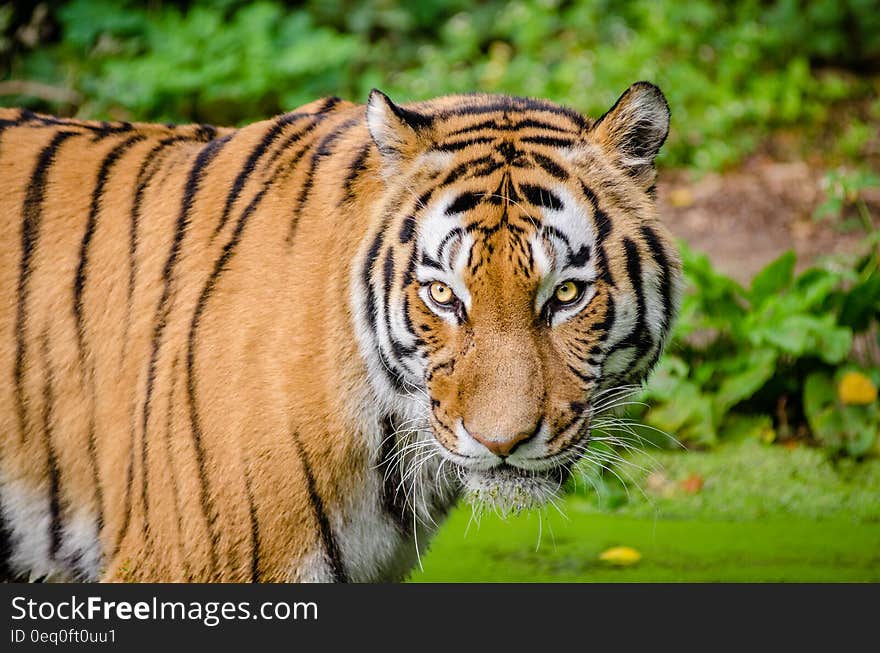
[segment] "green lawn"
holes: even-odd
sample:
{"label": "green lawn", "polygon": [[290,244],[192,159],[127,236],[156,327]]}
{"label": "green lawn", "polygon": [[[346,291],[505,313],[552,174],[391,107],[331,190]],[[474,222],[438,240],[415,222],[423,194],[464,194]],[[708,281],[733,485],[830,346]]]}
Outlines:
{"label": "green lawn", "polygon": [[[538,524],[537,515],[525,515],[503,522],[495,516],[484,516],[478,530],[473,523],[465,536],[470,511],[467,507],[457,510],[423,558],[424,571],[415,571],[412,582],[526,582],[761,581],[880,581],[880,523],[857,523],[841,520],[815,522],[802,519],[777,519],[743,522],[650,519],[598,514],[576,514],[572,509],[570,521],[552,517],[552,539],[545,518],[540,546],[536,551]],[[635,566],[617,569],[597,560],[601,550],[618,545],[632,546],[642,553],[643,559]]]}
{"label": "green lawn", "polygon": [[[880,581],[880,465],[876,460],[844,468],[830,464],[819,451],[804,449],[793,451],[747,443],[707,453],[656,454],[652,471],[669,479],[662,496],[643,495],[633,488],[629,501],[612,509],[584,491],[572,494],[560,504],[568,520],[552,509],[539,520],[537,513],[526,514],[504,521],[492,514],[483,515],[478,528],[467,505],[457,508],[422,559],[423,570],[413,573],[412,582],[501,582],[788,581]],[[643,555],[634,567],[615,568],[597,559],[602,550],[619,545],[633,547]],[[696,472],[706,479],[702,490],[695,494],[673,489],[676,482]]]}

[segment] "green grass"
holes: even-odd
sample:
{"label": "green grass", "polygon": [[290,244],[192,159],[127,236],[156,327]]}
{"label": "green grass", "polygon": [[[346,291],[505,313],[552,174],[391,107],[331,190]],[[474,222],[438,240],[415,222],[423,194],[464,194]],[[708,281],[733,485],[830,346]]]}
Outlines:
{"label": "green grass", "polygon": [[[452,514],[422,560],[423,570],[413,573],[412,582],[647,582],[880,581],[880,460],[831,462],[818,450],[799,447],[793,451],[748,440],[704,453],[654,453],[652,460],[641,454],[636,460],[642,466],[650,465],[655,480],[654,491],[647,489],[646,472],[634,472],[628,499],[614,483],[600,485],[602,499],[581,490],[568,496],[560,505],[568,520],[552,509],[540,518],[535,512],[504,520],[486,513],[478,524],[471,521],[471,508],[462,505]],[[639,564],[618,569],[598,560],[599,553],[613,546],[631,546],[643,554]],[[706,480],[701,492],[691,495],[681,489],[680,480],[697,473]]]}
{"label": "green grass", "polygon": [[[567,505],[572,518],[567,522],[557,515],[552,521],[552,538],[545,517],[541,542],[537,550],[538,526],[537,515],[524,515],[504,522],[495,516],[484,516],[479,529],[473,524],[464,536],[471,510],[466,507],[456,510],[422,561],[424,570],[413,573],[412,582],[629,582],[728,581],[732,582],[793,581],[880,581],[880,523],[861,523],[845,520],[817,521],[777,518],[748,522],[649,519],[599,514],[578,514],[575,506]],[[633,567],[615,568],[598,560],[598,555],[607,548],[619,545],[632,546],[643,554],[642,560]]]}

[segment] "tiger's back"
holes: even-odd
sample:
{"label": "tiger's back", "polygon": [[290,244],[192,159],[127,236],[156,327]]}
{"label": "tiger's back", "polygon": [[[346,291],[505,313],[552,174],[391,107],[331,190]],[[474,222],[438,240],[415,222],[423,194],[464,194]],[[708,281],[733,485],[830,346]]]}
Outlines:
{"label": "tiger's back", "polygon": [[[254,494],[278,491],[270,480],[245,481],[238,448],[256,445],[225,425],[201,424],[191,404],[198,392],[211,393],[211,377],[253,386],[237,369],[203,371],[196,347],[241,347],[244,368],[250,351],[265,343],[269,331],[260,314],[210,297],[224,292],[224,277],[237,274],[232,257],[256,256],[263,265],[271,258],[273,241],[283,257],[296,220],[293,210],[284,212],[289,223],[270,225],[271,236],[257,242],[256,251],[237,256],[252,245],[241,234],[248,219],[277,200],[279,188],[297,190],[283,200],[291,207],[311,169],[300,160],[337,125],[346,105],[333,99],[305,107],[294,114],[237,131],[198,125],[176,127],[63,120],[12,110],[1,113],[0,158],[4,244],[0,261],[0,371],[0,415],[4,573],[10,577],[98,579],[108,561],[118,560],[109,577],[248,580],[259,573],[254,559]],[[254,288],[245,302],[279,303],[282,296]],[[238,328],[230,339],[228,326],[211,324],[224,310]],[[243,399],[268,388],[240,387]],[[159,547],[148,556],[156,568],[144,564],[147,547]],[[222,418],[241,427],[234,417],[227,413]],[[294,501],[303,493],[291,488]]]}

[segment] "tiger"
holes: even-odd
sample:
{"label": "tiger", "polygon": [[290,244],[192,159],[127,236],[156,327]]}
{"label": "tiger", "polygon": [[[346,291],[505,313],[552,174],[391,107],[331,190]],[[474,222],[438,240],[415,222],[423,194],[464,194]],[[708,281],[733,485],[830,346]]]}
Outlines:
{"label": "tiger", "polygon": [[590,442],[593,413],[605,392],[644,381],[666,344],[682,295],[681,261],[674,240],[656,213],[655,159],[669,132],[670,107],[658,86],[637,81],[597,120],[547,100],[477,92],[397,105],[378,89],[361,105],[332,96],[243,128],[78,120],[13,109],[0,109],[0,298],[0,575],[8,581],[119,582],[398,582],[409,577],[445,517],[460,500],[509,512],[541,508],[561,490]]}

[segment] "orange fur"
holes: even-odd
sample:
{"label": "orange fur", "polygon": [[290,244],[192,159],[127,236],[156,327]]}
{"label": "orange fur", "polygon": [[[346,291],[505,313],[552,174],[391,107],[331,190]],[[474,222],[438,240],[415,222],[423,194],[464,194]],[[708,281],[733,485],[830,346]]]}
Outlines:
{"label": "orange fur", "polygon": [[[648,225],[666,256],[663,280],[677,284],[678,260],[647,191],[654,174],[643,166],[633,175],[615,154],[625,147],[613,114],[598,126],[548,105],[523,103],[492,109],[496,96],[456,96],[408,106],[399,117],[393,104],[368,126],[363,106],[330,99],[237,130],[61,120],[10,110],[0,110],[0,217],[3,236],[0,278],[0,483],[8,489],[4,511],[8,522],[19,496],[36,496],[49,542],[45,565],[12,567],[12,575],[135,581],[370,580],[401,578],[412,558],[398,554],[401,543],[373,543],[370,555],[334,535],[356,521],[366,487],[382,486],[375,478],[386,415],[355,329],[357,306],[350,301],[365,266],[377,295],[390,269],[395,286],[385,301],[406,299],[412,326],[421,335],[429,366],[424,386],[437,406],[430,415],[438,442],[454,451],[449,425],[457,418],[488,441],[533,429],[541,419],[558,430],[601,384],[580,380],[568,364],[601,342],[609,297],[629,288],[625,239],[635,247],[646,275],[661,267],[643,233]],[[493,231],[501,221],[529,226],[531,203],[510,201],[509,185],[561,183],[580,198],[579,179],[587,179],[614,227],[606,243],[608,273],[595,282],[596,295],[586,312],[552,330],[536,316],[533,304],[541,280],[521,274],[527,232]],[[405,278],[411,250],[399,238],[422,195],[431,190],[507,194],[505,201],[473,208],[467,221],[489,231],[474,247],[466,280],[474,301],[467,329],[443,321],[419,297],[419,285]],[[541,166],[521,167],[513,156],[487,176],[469,179],[473,160],[497,154],[501,140],[578,172],[555,182]],[[96,577],[65,548],[78,541],[71,524],[94,525],[99,555]],[[482,131],[487,138],[444,150],[439,145],[463,141],[455,132],[489,118],[499,122],[532,119],[551,125]],[[572,148],[532,141],[530,137],[558,137],[563,131],[578,145]],[[578,435],[571,432],[553,442],[552,453],[564,450]],[[403,123],[433,115],[430,127]],[[459,164],[465,172],[441,186]],[[387,532],[408,538],[399,524]]]}

